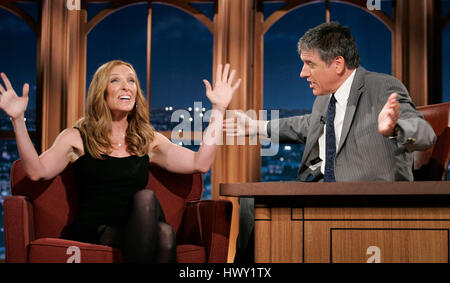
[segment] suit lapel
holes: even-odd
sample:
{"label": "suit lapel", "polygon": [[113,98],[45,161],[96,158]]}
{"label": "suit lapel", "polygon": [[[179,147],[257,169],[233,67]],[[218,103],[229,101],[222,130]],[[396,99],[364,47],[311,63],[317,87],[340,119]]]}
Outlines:
{"label": "suit lapel", "polygon": [[323,118],[326,119],[328,103],[329,99],[329,95],[324,96],[320,96],[315,99],[319,100],[316,105],[316,109],[313,109],[312,113],[319,113],[313,116],[315,118],[311,122],[310,129],[310,133],[308,136],[305,147],[304,154],[302,160],[302,165],[306,161],[314,146],[317,143],[320,136],[323,132],[324,125],[321,122],[321,117],[325,117]]}
{"label": "suit lapel", "polygon": [[364,78],[366,71],[363,67],[358,67],[356,71],[355,77],[353,82],[351,88],[344,118],[341,134],[340,140],[336,156],[338,155],[346,139],[350,129],[356,110],[360,96],[363,92],[362,89],[364,85]]}

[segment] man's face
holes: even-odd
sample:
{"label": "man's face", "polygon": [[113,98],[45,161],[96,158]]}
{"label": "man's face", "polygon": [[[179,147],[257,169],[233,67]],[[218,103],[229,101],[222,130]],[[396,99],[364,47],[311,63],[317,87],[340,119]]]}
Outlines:
{"label": "man's face", "polygon": [[309,83],[314,95],[318,96],[330,94],[335,92],[338,88],[337,84],[339,79],[336,72],[335,63],[335,59],[328,67],[325,61],[320,58],[318,52],[315,50],[306,50],[301,52],[300,57],[304,64],[300,74],[300,78],[306,78]]}

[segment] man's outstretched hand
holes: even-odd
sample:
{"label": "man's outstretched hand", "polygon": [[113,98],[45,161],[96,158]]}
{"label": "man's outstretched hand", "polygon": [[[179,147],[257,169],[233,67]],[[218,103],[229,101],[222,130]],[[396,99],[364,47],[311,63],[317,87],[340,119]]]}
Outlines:
{"label": "man's outstretched hand", "polygon": [[381,111],[378,117],[378,131],[383,135],[387,137],[394,135],[394,129],[397,123],[399,116],[399,111],[400,105],[397,99],[398,93],[392,93],[389,98],[387,102]]}

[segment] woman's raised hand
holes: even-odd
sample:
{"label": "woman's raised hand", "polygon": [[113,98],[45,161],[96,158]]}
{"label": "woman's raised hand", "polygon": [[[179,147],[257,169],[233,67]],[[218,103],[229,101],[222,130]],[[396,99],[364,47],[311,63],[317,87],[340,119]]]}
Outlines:
{"label": "woman's raised hand", "polygon": [[0,82],[0,108],[9,116],[14,120],[19,118],[23,118],[28,102],[29,85],[26,82],[23,87],[23,92],[22,97],[19,97],[14,90],[9,80],[5,74],[1,73],[0,75],[6,88],[6,90]]}
{"label": "woman's raised hand", "polygon": [[226,109],[231,101],[234,92],[239,86],[241,82],[241,79],[238,79],[236,83],[232,85],[235,75],[236,71],[233,69],[229,74],[230,65],[226,64],[224,68],[220,63],[217,68],[216,75],[216,81],[213,89],[210,84],[207,80],[203,80],[206,88],[206,94],[209,99],[214,107],[219,107],[224,110]]}

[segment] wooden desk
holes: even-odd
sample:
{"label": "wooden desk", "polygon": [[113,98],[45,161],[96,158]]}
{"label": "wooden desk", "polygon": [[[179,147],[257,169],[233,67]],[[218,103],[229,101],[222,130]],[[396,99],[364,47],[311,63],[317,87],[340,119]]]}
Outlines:
{"label": "wooden desk", "polygon": [[450,182],[382,182],[360,183],[311,183],[289,182],[270,182],[266,183],[221,184],[220,191],[221,196],[244,197],[255,197],[255,262],[261,262],[374,262],[449,262],[450,200]]}

